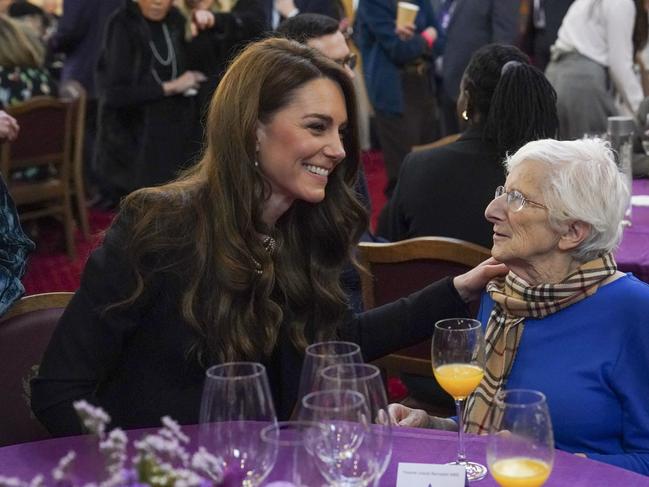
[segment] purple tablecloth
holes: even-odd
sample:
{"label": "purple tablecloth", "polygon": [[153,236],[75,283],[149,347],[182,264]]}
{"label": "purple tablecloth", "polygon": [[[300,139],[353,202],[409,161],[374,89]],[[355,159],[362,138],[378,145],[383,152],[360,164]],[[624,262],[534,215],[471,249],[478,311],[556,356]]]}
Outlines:
{"label": "purple tablecloth", "polygon": [[[17,476],[25,480],[33,478],[36,473],[48,474],[59,458],[72,449],[78,453],[75,472],[79,479],[87,481],[96,480],[97,472],[101,472],[102,460],[96,452],[96,441],[88,437],[72,437],[55,439],[0,448],[0,474],[7,476]],[[394,432],[394,444],[392,460],[380,483],[381,487],[392,487],[396,485],[397,467],[399,462],[427,463],[445,463],[454,459],[457,445],[457,434],[446,432],[405,428],[396,428]],[[546,485],[550,487],[556,486],[585,487],[649,486],[649,478],[619,468],[566,453],[557,451],[553,471]],[[467,454],[470,459],[485,463],[486,437],[468,437]],[[474,484],[480,487],[492,487],[497,485],[490,476]],[[186,433],[195,440],[199,431],[197,426],[188,426],[183,428]],[[131,440],[141,435],[142,431],[128,433]]]}
{"label": "purple tablecloth", "polygon": [[[635,276],[644,281],[649,283],[649,207],[632,206],[632,226],[625,229],[621,244],[616,254],[616,260],[620,270],[626,272],[632,272]],[[649,195],[649,179],[638,179],[633,181],[633,195]]]}

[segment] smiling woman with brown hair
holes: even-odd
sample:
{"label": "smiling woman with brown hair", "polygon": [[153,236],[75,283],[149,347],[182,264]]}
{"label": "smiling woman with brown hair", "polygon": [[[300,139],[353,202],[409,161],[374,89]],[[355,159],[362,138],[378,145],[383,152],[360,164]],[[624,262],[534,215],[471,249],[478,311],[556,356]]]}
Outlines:
{"label": "smiling woman with brown hair", "polygon": [[178,180],[158,188],[143,189],[129,196],[102,246],[89,259],[79,289],[58,325],[33,386],[32,407],[39,418],[54,434],[69,434],[81,431],[70,404],[83,397],[107,409],[116,425],[127,427],[151,426],[167,413],[183,423],[196,423],[205,369],[212,364],[235,360],[262,361],[267,367],[278,416],[287,418],[295,402],[303,352],[307,343],[336,337],[358,342],[369,360],[430,335],[432,320],[464,313],[464,303],[491,277],[504,269],[490,262],[465,275],[440,281],[397,303],[359,315],[350,313],[340,282],[341,268],[351,257],[357,240],[368,218],[353,189],[360,162],[353,85],[343,68],[311,49],[283,39],[269,39],[248,47],[231,65],[213,98],[207,124],[207,145],[201,161]]}

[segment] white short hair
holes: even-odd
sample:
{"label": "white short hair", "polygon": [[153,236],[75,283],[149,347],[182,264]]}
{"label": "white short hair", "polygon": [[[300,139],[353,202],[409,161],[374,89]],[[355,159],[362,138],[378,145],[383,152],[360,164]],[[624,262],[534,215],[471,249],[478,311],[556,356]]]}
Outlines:
{"label": "white short hair", "polygon": [[608,143],[600,139],[588,139],[569,141],[559,141],[551,139],[545,139],[527,143],[514,154],[508,157],[505,163],[508,172],[524,161],[531,160],[546,164],[549,169],[547,180],[543,181],[541,190],[549,212],[550,224],[554,226],[564,223],[577,220],[588,223],[591,227],[590,235],[573,251],[573,258],[584,263],[615,249],[620,241],[623,229],[622,221],[629,202],[630,190],[615,161],[615,156]]}

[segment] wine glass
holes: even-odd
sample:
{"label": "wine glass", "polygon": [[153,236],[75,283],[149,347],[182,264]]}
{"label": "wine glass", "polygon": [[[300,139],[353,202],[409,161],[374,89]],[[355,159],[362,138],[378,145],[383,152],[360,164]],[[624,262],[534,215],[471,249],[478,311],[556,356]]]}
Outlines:
{"label": "wine glass", "polygon": [[371,424],[371,438],[366,438],[366,442],[372,441],[373,445],[372,450],[379,468],[373,480],[376,486],[388,466],[392,453],[392,431],[388,413],[388,402],[384,384],[379,368],[370,364],[340,364],[326,367],[321,372],[323,389],[343,389],[357,391],[363,395],[369,410]]}
{"label": "wine glass", "polygon": [[454,318],[438,321],[435,325],[431,350],[433,373],[440,386],[455,399],[458,421],[458,451],[457,460],[451,464],[463,465],[466,470],[467,479],[471,481],[481,480],[487,473],[486,467],[478,463],[467,461],[466,456],[464,442],[463,403],[467,396],[471,394],[479,384],[484,376],[485,356],[485,346],[483,330],[480,322],[474,319]]}
{"label": "wine glass", "polygon": [[277,452],[277,444],[260,441],[260,434],[264,427],[278,424],[268,381],[265,367],[259,363],[247,362],[233,362],[211,367],[207,370],[201,402],[199,440],[201,445],[222,461],[226,484],[231,485],[240,485],[244,487],[254,487],[260,485],[275,463]]}
{"label": "wine glass", "polygon": [[314,422],[325,426],[326,434],[307,435],[306,447],[313,455],[317,468],[327,480],[327,485],[338,487],[366,487],[374,478],[381,467],[372,451],[373,445],[369,420],[369,410],[362,394],[351,390],[332,389],[319,391],[307,394],[303,399],[300,411],[300,420]]}
{"label": "wine glass", "polygon": [[320,385],[322,377],[320,373],[324,367],[339,364],[364,363],[362,357],[359,345],[351,342],[337,341],[328,341],[326,342],[319,342],[308,346],[305,350],[305,358],[303,363],[299,386],[297,406],[298,410],[296,415],[299,416],[299,410],[302,398],[308,394],[323,389]]}
{"label": "wine glass", "polygon": [[491,475],[501,487],[539,487],[543,485],[551,473],[554,457],[554,444],[552,427],[545,396],[539,391],[520,389],[513,389],[499,392],[495,398],[495,404],[491,413],[491,428],[487,448],[487,461]]}
{"label": "wine glass", "polygon": [[306,439],[311,438],[313,442],[317,440],[318,435],[323,436],[327,433],[326,428],[322,424],[306,421],[286,421],[265,427],[261,432],[261,440],[277,447],[278,453],[278,460],[266,479],[267,487],[309,487],[322,485],[324,480],[315,467],[313,457],[306,447]]}

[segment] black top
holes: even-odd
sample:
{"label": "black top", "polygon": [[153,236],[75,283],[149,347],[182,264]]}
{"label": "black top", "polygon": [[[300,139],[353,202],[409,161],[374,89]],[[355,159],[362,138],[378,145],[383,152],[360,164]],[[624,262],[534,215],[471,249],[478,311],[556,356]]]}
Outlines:
{"label": "black top", "polygon": [[[181,95],[165,96],[161,81],[167,81],[171,73],[156,61],[150,43],[153,39],[162,59],[168,56],[168,44],[162,31],[162,24],[166,25],[175,58],[177,77],[189,68],[186,61],[188,47],[185,41],[185,19],[175,7],[171,9],[162,23],[147,22],[141,13],[137,4],[129,1],[112,15],[107,24],[97,69],[96,85],[99,102],[98,125],[95,155],[95,162],[103,192],[108,196],[118,198],[139,188],[167,182],[175,177],[178,171],[191,162],[200,147],[201,130],[195,98]],[[159,81],[154,74],[154,69],[159,75]]]}
{"label": "black top", "polygon": [[[32,407],[36,415],[53,435],[80,434],[81,428],[71,406],[73,401],[85,399],[104,408],[112,417],[112,425],[127,428],[156,426],[163,415],[169,415],[183,424],[197,423],[205,369],[187,352],[196,339],[193,330],[182,322],[178,304],[180,289],[173,275],[158,274],[152,281],[142,302],[125,310],[106,312],[106,305],[125,299],[131,291],[131,271],[125,264],[124,244],[129,234],[129,223],[122,217],[109,231],[103,244],[90,257],[83,274],[80,288],[65,311],[47,349],[37,377],[32,383]],[[466,309],[449,278],[438,282],[407,298],[362,314],[354,315],[350,312],[338,331],[339,338],[359,343],[366,359],[371,360],[431,336],[434,322],[447,317],[466,316]],[[265,362],[279,419],[287,419],[296,399],[303,356],[294,347],[283,326],[272,356]]]}
{"label": "black top", "polygon": [[377,234],[392,241],[422,236],[439,236],[461,239],[491,248],[492,244],[492,225],[484,218],[484,211],[493,198],[496,187],[503,184],[505,180],[504,167],[493,144],[482,139],[481,129],[474,127],[467,130],[456,142],[440,147],[409,154],[403,162],[395,192],[380,216]]}

